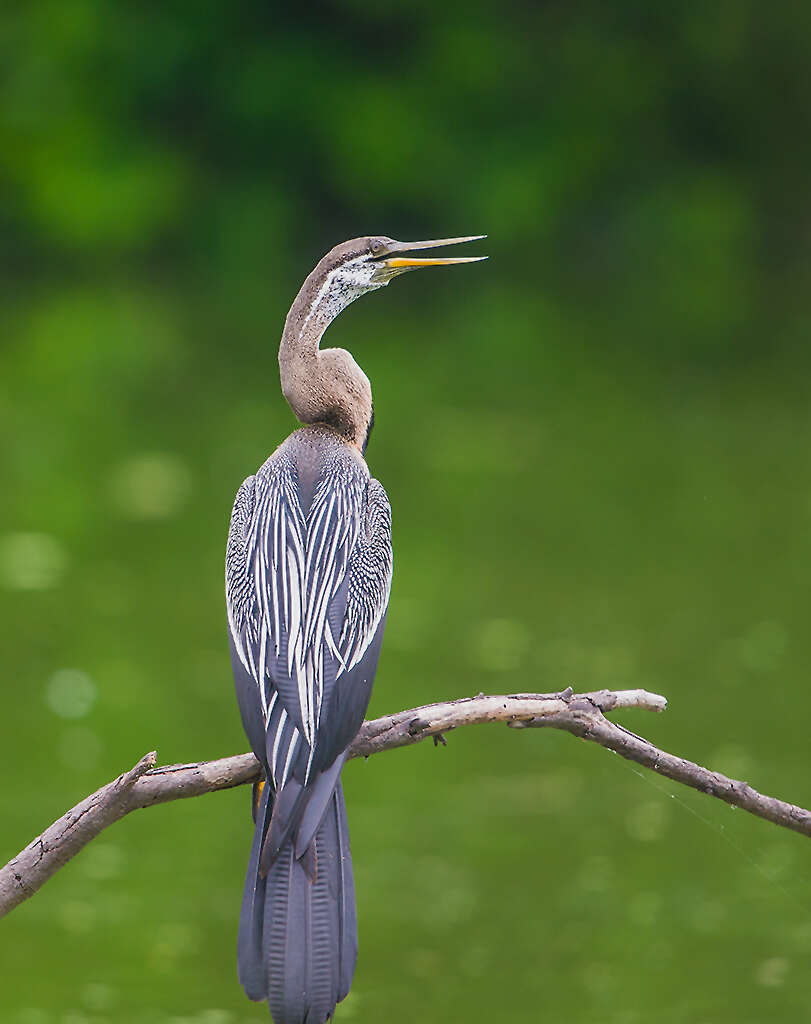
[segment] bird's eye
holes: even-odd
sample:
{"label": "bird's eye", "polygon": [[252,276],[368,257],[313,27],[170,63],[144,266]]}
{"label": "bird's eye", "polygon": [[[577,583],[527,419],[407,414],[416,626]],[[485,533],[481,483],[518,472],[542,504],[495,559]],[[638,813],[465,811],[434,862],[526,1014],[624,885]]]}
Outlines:
{"label": "bird's eye", "polygon": [[371,242],[370,247],[371,251],[373,255],[379,255],[383,251],[384,247],[383,243],[380,239],[376,239]]}

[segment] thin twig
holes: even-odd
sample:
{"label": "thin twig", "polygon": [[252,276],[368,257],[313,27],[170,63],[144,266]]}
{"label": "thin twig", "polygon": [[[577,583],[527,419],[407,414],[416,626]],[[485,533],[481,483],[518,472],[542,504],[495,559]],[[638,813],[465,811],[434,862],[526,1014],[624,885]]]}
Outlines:
{"label": "thin twig", "polygon": [[[598,744],[656,772],[786,828],[811,836],[811,811],[758,793],[745,782],[734,780],[654,747],[651,743],[606,719],[605,713],[630,707],[659,712],[666,708],[666,698],[642,690],[608,691],[574,694],[570,688],[558,694],[521,694],[502,696],[478,696],[411,709],[364,723],[350,750],[350,757],[365,757],[394,748],[415,744],[431,736],[439,743],[447,733],[462,726],[504,721],[513,728],[546,727],[561,729]],[[136,809],[250,783],[261,777],[261,769],[253,754],[242,754],[214,761],[155,767],[156,754],[152,752],[141,759],[135,767],[81,802],[42,833],[0,871],[0,918],[36,892],[56,871],[105,828]]]}

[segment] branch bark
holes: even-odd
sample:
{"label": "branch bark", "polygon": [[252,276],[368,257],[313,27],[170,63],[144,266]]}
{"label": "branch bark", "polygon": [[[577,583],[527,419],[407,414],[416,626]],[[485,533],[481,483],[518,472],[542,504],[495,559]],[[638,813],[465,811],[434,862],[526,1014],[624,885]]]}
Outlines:
{"label": "branch bark", "polygon": [[[605,713],[633,707],[656,712],[665,710],[666,698],[641,690],[608,691],[574,694],[570,688],[558,694],[521,694],[505,696],[479,696],[424,706],[365,722],[350,749],[350,757],[365,757],[394,748],[415,744],[429,737],[444,744],[444,734],[462,726],[502,721],[514,728],[556,728],[598,744],[675,781],[722,800],[780,826],[811,836],[811,811],[762,794],[748,785],[666,752],[606,718]],[[213,761],[155,767],[156,753],[146,754],[130,771],[93,793],[46,829],[0,871],[0,918],[34,894],[52,875],[104,829],[132,811],[157,804],[239,786],[260,779],[261,769],[253,754],[242,754]]]}

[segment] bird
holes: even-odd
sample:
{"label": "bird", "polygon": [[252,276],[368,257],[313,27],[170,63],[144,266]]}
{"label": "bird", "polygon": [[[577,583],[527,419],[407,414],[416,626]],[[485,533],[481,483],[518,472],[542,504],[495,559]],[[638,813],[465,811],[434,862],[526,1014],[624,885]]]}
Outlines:
{"label": "bird", "polygon": [[263,773],[253,792],[254,831],[243,894],[237,940],[238,979],[250,999],[267,1002],[274,1024],[320,1024],[334,1016],[336,1004],[348,995],[355,970],[358,946],[354,882],[341,771],[368,707],[383,637],[392,578],[391,508],[384,488],[370,473],[364,458],[374,418],[371,383],[348,350],[320,347],[321,338],[332,320],[351,302],[411,269],[473,262],[487,257],[430,258],[410,256],[415,251],[478,240],[482,235],[403,243],[383,235],[354,238],[331,249],[305,280],[286,318],[278,354],[282,393],[301,424],[239,488],[233,507],[226,549],[225,586],[231,659],[241,722]]}

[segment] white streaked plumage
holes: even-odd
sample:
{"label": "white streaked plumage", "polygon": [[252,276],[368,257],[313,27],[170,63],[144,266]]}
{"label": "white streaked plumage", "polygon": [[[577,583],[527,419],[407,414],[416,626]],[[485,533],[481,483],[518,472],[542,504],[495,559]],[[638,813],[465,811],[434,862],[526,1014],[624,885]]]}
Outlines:
{"label": "white streaked plumage", "polygon": [[[276,787],[286,778],[301,738],[307,743],[307,779],[316,749],[325,689],[359,663],[374,637],[388,602],[391,577],[388,503],[381,486],[369,477],[365,464],[357,459],[334,458],[316,480],[308,509],[302,510],[295,463],[282,447],[241,488],[234,507],[226,573],[230,631],[240,660],[256,683],[266,729],[275,728],[269,765]],[[328,617],[340,591],[346,595],[337,637]],[[383,512],[386,541],[377,553],[369,539]],[[279,698],[284,705],[282,717],[274,724],[273,712]]]}

